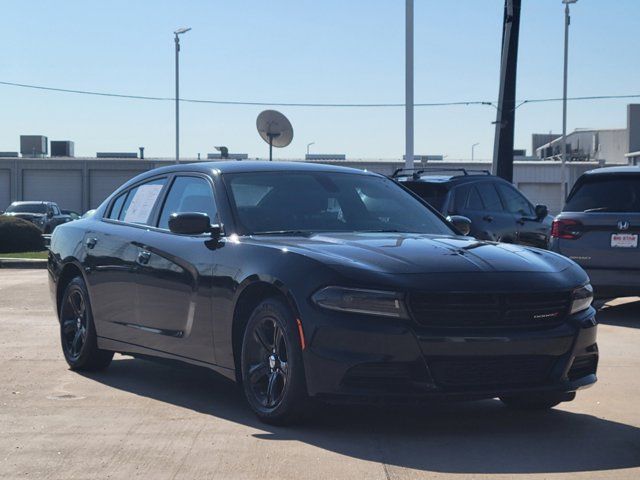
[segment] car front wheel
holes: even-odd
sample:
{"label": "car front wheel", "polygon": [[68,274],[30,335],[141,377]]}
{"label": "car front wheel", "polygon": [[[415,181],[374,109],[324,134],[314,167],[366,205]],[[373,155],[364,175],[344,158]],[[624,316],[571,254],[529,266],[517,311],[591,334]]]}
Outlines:
{"label": "car front wheel", "polygon": [[66,288],[61,303],[59,316],[60,320],[60,329],[62,349],[66,360],[72,370],[79,370],[94,371],[106,368],[111,362],[114,352],[99,349],[97,345],[97,338],[89,298],[84,280],[80,277],[74,277]]}
{"label": "car front wheel", "polygon": [[244,392],[249,405],[259,418],[266,423],[282,425],[293,423],[301,418],[305,411],[308,403],[300,340],[294,317],[289,308],[284,302],[274,298],[263,301],[253,312],[247,324],[243,338],[241,358],[242,380]]}

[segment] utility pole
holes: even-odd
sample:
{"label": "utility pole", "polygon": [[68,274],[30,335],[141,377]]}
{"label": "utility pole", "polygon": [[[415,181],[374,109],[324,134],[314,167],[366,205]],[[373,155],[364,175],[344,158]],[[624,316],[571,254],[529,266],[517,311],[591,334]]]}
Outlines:
{"label": "utility pole", "polygon": [[561,153],[561,200],[560,204],[562,209],[564,205],[567,193],[567,176],[566,172],[567,150],[566,134],[567,114],[567,94],[568,72],[568,45],[570,18],[570,9],[569,4],[578,2],[575,0],[562,0],[565,5],[564,18],[564,57],[563,80],[563,109],[562,130]]}
{"label": "utility pole", "polygon": [[183,34],[192,29],[190,28],[181,28],[175,31],[174,30],[175,52],[175,162],[179,163],[180,154],[179,153],[179,58],[180,44],[179,35]]}
{"label": "utility pole", "polygon": [[414,162],[414,62],[414,0],[406,0],[405,37],[405,168],[413,168]]}
{"label": "utility pole", "polygon": [[510,182],[513,180],[513,156],[516,98],[516,80],[521,0],[505,0],[503,24],[502,47],[499,96],[495,126],[494,146],[492,172]]}

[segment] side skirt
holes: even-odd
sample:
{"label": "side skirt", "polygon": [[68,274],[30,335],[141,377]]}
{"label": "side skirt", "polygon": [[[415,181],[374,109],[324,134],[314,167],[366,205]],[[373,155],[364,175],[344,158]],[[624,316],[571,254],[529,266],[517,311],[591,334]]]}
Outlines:
{"label": "side skirt", "polygon": [[105,337],[97,337],[98,348],[102,349],[130,355],[144,357],[149,359],[156,358],[180,362],[207,368],[214,371],[235,382],[236,380],[235,370],[214,364],[209,363],[188,357],[181,356],[158,350]]}

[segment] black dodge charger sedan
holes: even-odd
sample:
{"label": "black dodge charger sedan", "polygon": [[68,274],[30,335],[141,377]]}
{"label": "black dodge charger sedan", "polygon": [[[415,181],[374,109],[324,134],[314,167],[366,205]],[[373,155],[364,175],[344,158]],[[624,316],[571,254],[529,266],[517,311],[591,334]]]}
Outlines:
{"label": "black dodge charger sedan", "polygon": [[97,370],[108,366],[115,352],[138,356],[156,356],[208,367],[241,384],[251,409],[265,422],[286,423],[301,417],[312,399],[331,402],[398,402],[448,398],[464,400],[499,397],[507,405],[523,408],[549,408],[574,398],[576,391],[594,383],[598,358],[592,291],[587,275],[574,262],[557,254],[529,247],[480,241],[465,236],[417,196],[383,176],[353,169],[300,163],[220,162],[178,165],[149,171],[124,184],[88,217],[58,227],[52,238],[48,267],[52,295],[59,317],[63,353],[72,370]]}

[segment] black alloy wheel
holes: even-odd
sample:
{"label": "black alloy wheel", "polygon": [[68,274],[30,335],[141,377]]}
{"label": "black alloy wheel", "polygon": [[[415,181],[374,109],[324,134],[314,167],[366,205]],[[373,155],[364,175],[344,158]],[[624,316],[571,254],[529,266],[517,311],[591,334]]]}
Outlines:
{"label": "black alloy wheel", "polygon": [[69,360],[73,362],[77,361],[84,345],[87,339],[87,312],[84,297],[81,289],[75,287],[70,289],[67,296],[65,297],[61,312],[61,323],[63,348]]}
{"label": "black alloy wheel", "polygon": [[249,366],[248,377],[252,391],[263,407],[273,409],[281,400],[289,383],[289,375],[287,351],[282,329],[274,318],[265,317],[253,327],[253,340],[249,345],[249,355],[254,361]]}
{"label": "black alloy wheel", "polygon": [[287,306],[277,299],[269,299],[260,304],[254,311],[248,322],[244,335],[241,360],[243,388],[248,402],[259,418],[266,422],[274,424],[288,424],[298,419],[306,404],[306,387],[304,378],[301,349],[297,330],[293,328],[294,320]]}
{"label": "black alloy wheel", "polygon": [[72,370],[99,370],[107,367],[112,360],[113,352],[102,350],[97,347],[97,340],[89,298],[84,280],[80,277],[75,277],[66,288],[61,303],[59,317],[62,348],[66,360]]}

